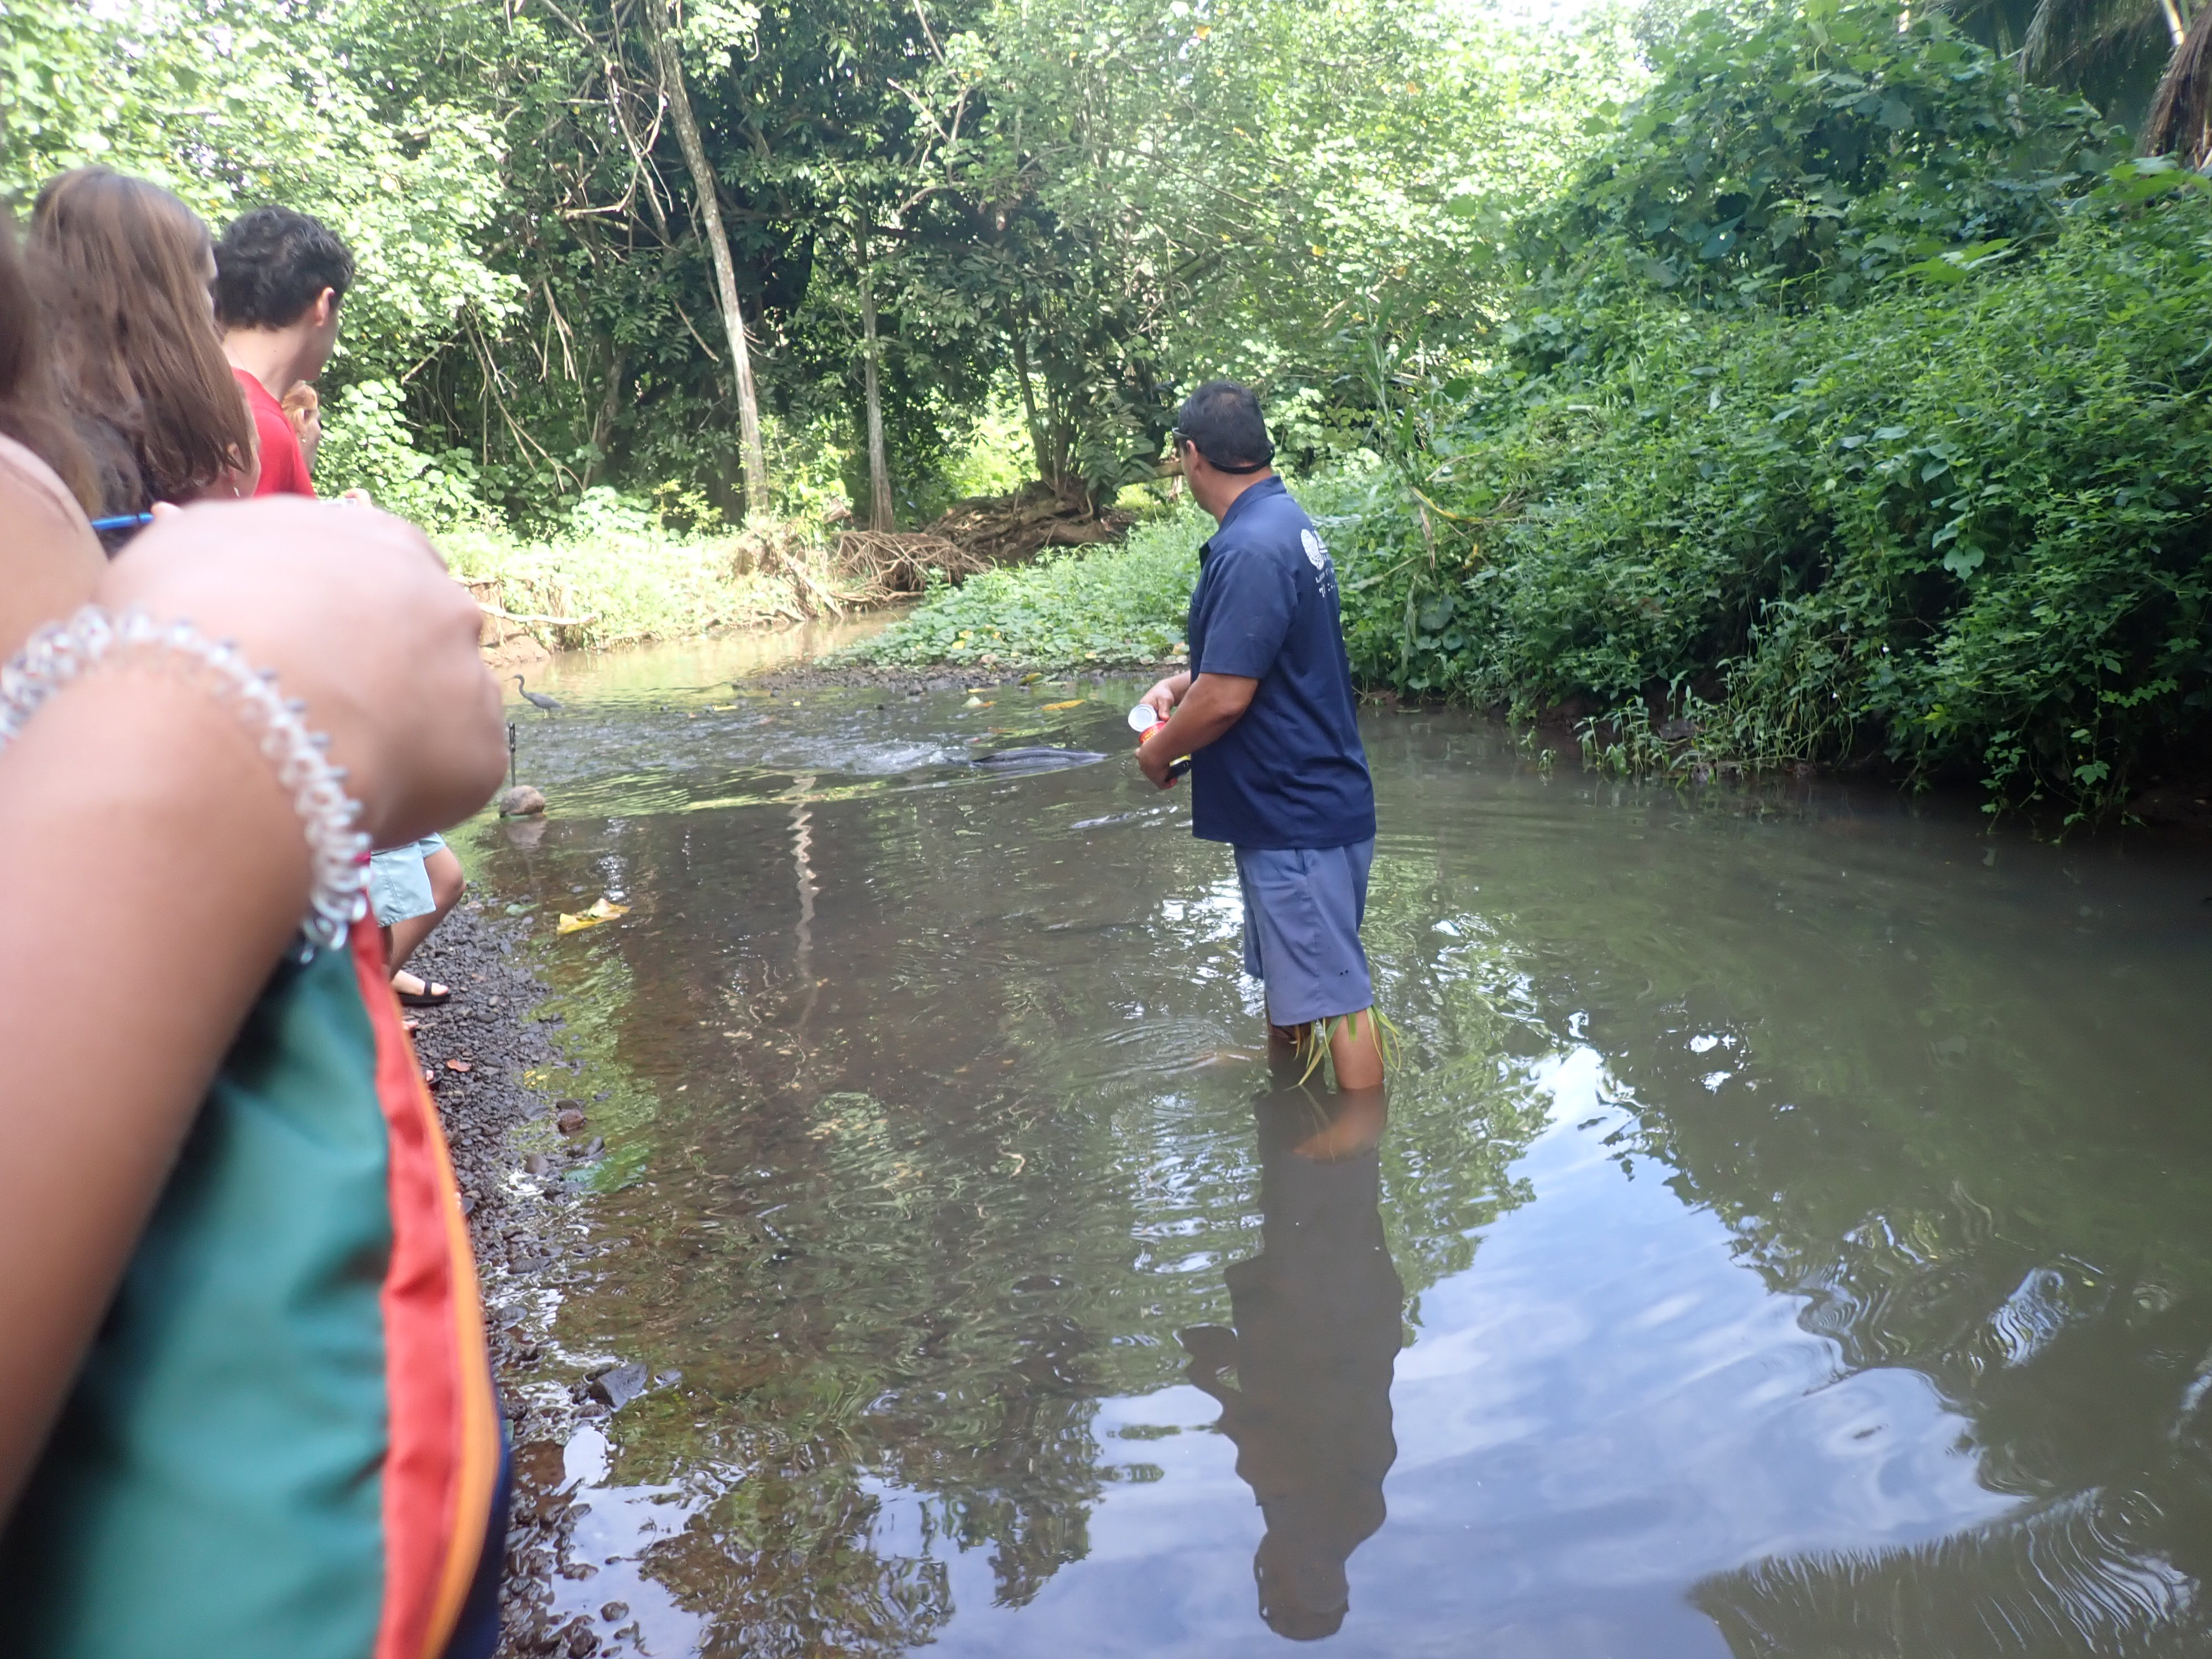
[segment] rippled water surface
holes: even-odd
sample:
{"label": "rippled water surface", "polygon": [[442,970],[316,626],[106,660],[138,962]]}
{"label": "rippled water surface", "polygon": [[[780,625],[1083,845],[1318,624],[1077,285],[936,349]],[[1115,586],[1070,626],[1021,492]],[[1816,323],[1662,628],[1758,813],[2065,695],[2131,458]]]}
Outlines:
{"label": "rippled water surface", "polygon": [[[568,708],[522,719],[522,773],[554,799],[550,821],[473,831],[479,890],[537,908],[536,942],[606,1158],[589,1267],[560,1293],[563,1364],[638,1358],[683,1376],[581,1433],[565,1453],[585,1515],[558,1595],[623,1653],[1242,1656],[1314,1638],[1346,1655],[2203,1655],[2212,1632],[2212,861],[2148,839],[2052,848],[1869,788],[1684,797],[1540,765],[1497,728],[1456,713],[1376,714],[1365,724],[1382,822],[1365,937],[1404,1051],[1382,1129],[1268,1074],[1227,851],[1190,839],[1184,793],[1156,796],[1126,762],[1125,684],[948,692],[744,692],[712,649],[555,664],[543,681]],[[986,750],[1049,743],[1105,751],[1102,764],[1011,778],[967,763]],[[632,908],[619,922],[556,939],[550,921],[609,892]]]}

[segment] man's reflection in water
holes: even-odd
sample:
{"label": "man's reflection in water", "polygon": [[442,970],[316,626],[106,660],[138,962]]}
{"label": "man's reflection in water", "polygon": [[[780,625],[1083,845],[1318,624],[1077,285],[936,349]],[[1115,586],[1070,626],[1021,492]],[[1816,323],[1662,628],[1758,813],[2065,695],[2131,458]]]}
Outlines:
{"label": "man's reflection in water", "polygon": [[1202,1325],[1179,1334],[1191,1359],[1186,1376],[1223,1404],[1218,1426],[1238,1447],[1237,1474],[1252,1486],[1267,1526],[1255,1561],[1261,1617],[1279,1636],[1306,1641],[1335,1634],[1348,1611],[1347,1558],[1386,1518],[1382,1484],[1395,1457],[1389,1389],[1401,1332],[1402,1286],[1389,1255],[1379,1213],[1379,1144],[1388,1117],[1382,1089],[1342,1094],[1288,1086],[1264,1097],[1255,1109],[1262,1172],[1262,1252],[1226,1269],[1236,1329]]}

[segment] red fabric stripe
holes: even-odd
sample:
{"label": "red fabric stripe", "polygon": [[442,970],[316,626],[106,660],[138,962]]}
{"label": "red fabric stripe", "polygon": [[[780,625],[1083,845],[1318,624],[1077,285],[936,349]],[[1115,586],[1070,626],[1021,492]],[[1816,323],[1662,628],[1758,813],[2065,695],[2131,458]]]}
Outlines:
{"label": "red fabric stripe", "polygon": [[388,1441],[381,1486],[386,1583],[374,1659],[428,1659],[445,1646],[460,1604],[450,1587],[467,1583],[483,1543],[497,1450],[471,1261],[443,1135],[390,986],[378,929],[371,917],[356,922],[350,944],[361,989],[376,1039],[376,1086],[387,1130],[393,1249],[380,1298],[385,1336]]}

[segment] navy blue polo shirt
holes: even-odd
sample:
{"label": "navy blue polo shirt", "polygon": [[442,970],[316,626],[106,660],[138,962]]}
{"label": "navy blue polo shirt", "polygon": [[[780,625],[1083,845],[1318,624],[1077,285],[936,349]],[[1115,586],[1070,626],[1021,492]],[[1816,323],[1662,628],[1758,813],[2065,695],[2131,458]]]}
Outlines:
{"label": "navy blue polo shirt", "polygon": [[1191,775],[1194,835],[1203,838],[1264,849],[1337,848],[1367,840],[1376,832],[1372,787],[1358,734],[1334,565],[1314,526],[1278,478],[1268,477],[1248,489],[1232,502],[1218,530],[1200,550],[1200,573],[1189,607],[1187,634],[1192,673],[1210,672],[1259,680],[1252,703],[1226,734],[1194,755]]}

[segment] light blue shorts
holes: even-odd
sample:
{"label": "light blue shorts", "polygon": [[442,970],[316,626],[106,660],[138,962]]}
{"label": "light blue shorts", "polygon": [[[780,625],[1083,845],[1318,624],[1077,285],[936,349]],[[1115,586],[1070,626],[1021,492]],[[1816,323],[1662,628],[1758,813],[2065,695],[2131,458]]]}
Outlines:
{"label": "light blue shorts", "polygon": [[445,849],[446,842],[435,833],[412,843],[371,854],[368,891],[371,907],[380,925],[386,926],[434,912],[437,906],[423,861],[430,854]]}
{"label": "light blue shorts", "polygon": [[1374,848],[1373,838],[1349,846],[1326,849],[1233,848],[1244,903],[1244,971],[1264,982],[1269,1020],[1276,1026],[1288,1027],[1359,1012],[1372,1006],[1374,999],[1368,964],[1359,937]]}

